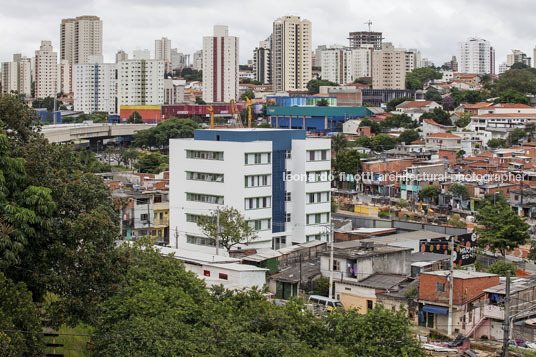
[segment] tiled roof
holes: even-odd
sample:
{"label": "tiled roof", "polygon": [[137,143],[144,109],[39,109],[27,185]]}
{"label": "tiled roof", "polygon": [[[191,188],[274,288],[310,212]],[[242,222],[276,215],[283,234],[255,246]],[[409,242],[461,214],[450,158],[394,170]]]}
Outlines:
{"label": "tiled roof", "polygon": [[505,113],[501,114],[497,113],[492,113],[488,114],[474,115],[471,117],[476,118],[532,118],[536,117],[536,113]]}
{"label": "tiled roof", "polygon": [[403,108],[419,108],[427,106],[431,104],[433,102],[431,101],[410,101],[412,102],[407,102],[404,106],[403,104]]}
{"label": "tiled roof", "polygon": [[440,124],[431,119],[424,119],[424,122],[428,123],[426,124],[434,125],[440,127],[444,127],[444,125],[442,124]]}
{"label": "tiled roof", "polygon": [[430,134],[425,137],[427,138],[436,138],[461,139],[461,137],[450,133],[433,133],[435,134]]}

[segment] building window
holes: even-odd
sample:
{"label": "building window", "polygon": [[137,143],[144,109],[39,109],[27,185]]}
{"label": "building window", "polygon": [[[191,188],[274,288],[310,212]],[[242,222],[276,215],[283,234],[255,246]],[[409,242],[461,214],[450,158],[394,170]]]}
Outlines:
{"label": "building window", "polygon": [[325,224],[329,222],[330,218],[330,214],[329,212],[325,212],[323,213],[319,213],[307,214],[306,219],[306,224],[310,225],[319,224]]}
{"label": "building window", "polygon": [[290,159],[292,158],[291,151],[289,150],[287,151],[286,151],[285,155],[286,159]]}
{"label": "building window", "polygon": [[327,190],[326,192],[319,192],[307,193],[307,204],[326,203],[328,203],[330,199],[330,194]]}
{"label": "building window", "polygon": [[245,153],[245,164],[248,165],[271,164],[271,153]]}
{"label": "building window", "polygon": [[224,160],[224,153],[222,152],[206,151],[186,150],[186,157],[188,158],[195,159],[216,160]]}
{"label": "building window", "polygon": [[333,271],[340,271],[340,261],[334,259],[333,262]]}
{"label": "building window", "polygon": [[245,186],[246,188],[251,187],[256,187],[271,186],[271,175],[254,175],[250,176],[245,176]]}
{"label": "building window", "polygon": [[246,210],[259,209],[271,208],[271,198],[272,197],[269,196],[265,197],[259,197],[245,198],[245,208]]}
{"label": "building window", "polygon": [[141,214],[140,219],[143,221],[148,221],[148,214]]}
{"label": "building window", "polygon": [[219,273],[219,279],[224,280],[228,280],[228,275],[223,273]]}
{"label": "building window", "polygon": [[208,203],[215,204],[224,204],[224,197],[222,196],[207,195],[203,194],[193,193],[186,193],[187,197],[187,201],[191,201]]}
{"label": "building window", "polygon": [[368,310],[367,312],[372,310],[373,308],[373,301],[371,300],[367,300],[367,310]]}
{"label": "building window", "polygon": [[285,195],[285,201],[290,202],[291,200],[291,192],[286,192]]}
{"label": "building window", "polygon": [[204,270],[203,273],[204,276],[210,277],[210,275],[211,275],[209,270]]}
{"label": "building window", "polygon": [[286,215],[286,220],[285,220],[287,223],[291,222],[291,215],[292,214],[288,213]]}
{"label": "building window", "polygon": [[307,182],[325,182],[329,181],[330,171],[326,170],[322,171],[310,171],[306,173],[307,178]]}
{"label": "building window", "polygon": [[218,182],[223,183],[224,181],[224,176],[223,174],[215,173],[208,173],[190,172],[186,172],[187,178],[187,180],[205,181],[210,182]]}
{"label": "building window", "polygon": [[446,285],[445,283],[437,282],[436,285],[436,292],[445,292],[446,290]]}
{"label": "building window", "polygon": [[271,229],[271,221],[270,217],[265,219],[260,219],[252,220],[248,221],[248,224],[256,231],[262,231]]}

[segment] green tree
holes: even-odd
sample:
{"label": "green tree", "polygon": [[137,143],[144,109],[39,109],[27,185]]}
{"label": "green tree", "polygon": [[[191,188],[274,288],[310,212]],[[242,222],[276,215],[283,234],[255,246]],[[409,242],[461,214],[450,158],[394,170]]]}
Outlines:
{"label": "green tree", "polygon": [[477,225],[475,228],[478,238],[477,242],[480,246],[488,249],[493,252],[497,251],[505,257],[506,251],[511,250],[525,244],[530,237],[528,231],[530,227],[524,220],[513,211],[506,200],[503,195],[496,195],[494,204],[488,200],[485,201],[483,206],[478,211],[476,219]]}
{"label": "green tree", "polygon": [[381,128],[398,128],[415,129],[419,127],[419,124],[406,114],[394,114],[382,120],[379,124]]}
{"label": "green tree", "polygon": [[[216,237],[218,237],[220,244],[229,252],[235,246],[239,244],[243,244],[247,245],[257,238],[257,235],[254,228],[237,209],[227,206],[223,208],[218,208],[212,211],[210,216],[201,216],[198,221],[198,226],[209,239],[216,241]],[[219,214],[219,228],[215,218]]]}
{"label": "green tree", "polygon": [[376,121],[372,120],[368,118],[363,118],[360,123],[359,127],[361,128],[366,127],[370,127],[371,129],[371,133],[372,133],[376,134],[381,132],[381,125]]}
{"label": "green tree", "polygon": [[512,145],[519,144],[520,140],[526,137],[526,131],[520,128],[516,128],[508,134],[508,138],[507,139],[511,146]]}
{"label": "green tree", "polygon": [[371,85],[372,83],[370,78],[361,77],[356,79],[355,79],[353,83],[357,83],[367,85]]}
{"label": "green tree", "polygon": [[452,124],[451,117],[450,119],[450,114],[439,107],[436,107],[430,112],[425,113],[421,115],[420,119],[431,119],[435,121],[436,123],[444,125],[451,126]]}
{"label": "green tree", "polygon": [[461,149],[462,150],[458,150],[456,154],[456,159],[459,160],[463,159],[466,154],[465,150]]}
{"label": "green tree", "polygon": [[149,129],[138,131],[133,138],[132,145],[135,147],[150,149],[154,148],[158,148],[162,150],[168,147],[170,138],[191,138],[194,134],[194,130],[198,129],[199,125],[194,121],[190,119],[185,119],[171,118],[160,123],[155,127]]}
{"label": "green tree", "polygon": [[420,136],[418,132],[415,130],[411,129],[407,129],[402,132],[398,138],[398,142],[407,144],[408,145],[412,142],[416,140],[419,140]]}
{"label": "green tree", "polygon": [[244,101],[245,99],[246,101],[246,97],[250,99],[255,99],[255,95],[253,91],[248,89],[243,93],[240,95],[240,99]]}
{"label": "green tree", "polygon": [[316,295],[325,296],[327,297],[329,294],[329,278],[323,277],[322,277],[315,281],[315,287],[312,292]]}
{"label": "green tree", "polygon": [[[32,295],[27,289],[23,282],[15,283],[0,272],[0,313],[1,328],[6,330],[23,331],[32,331],[39,332],[41,329],[40,316],[39,311],[32,300]],[[0,354],[3,356],[34,356],[41,355],[43,348],[43,342],[42,335],[38,333],[10,332],[0,332]]]}
{"label": "green tree", "polygon": [[138,169],[140,173],[152,173],[157,174],[161,172],[169,169],[169,160],[168,156],[160,154],[159,152],[154,152],[150,153],[147,153],[140,155],[137,161],[134,165],[135,168]]}
{"label": "green tree", "polygon": [[337,83],[326,80],[318,79],[314,79],[310,81],[307,84],[308,93],[312,95],[314,94],[318,94],[320,89],[320,86],[339,86],[339,84]]}
{"label": "green tree", "polygon": [[371,138],[367,136],[361,136],[356,139],[355,140],[348,143],[348,146],[355,147],[363,147],[372,149],[373,147],[373,143]]}
{"label": "green tree", "polygon": [[206,105],[207,103],[200,97],[196,97],[195,100],[195,104],[202,105]]}
{"label": "green tree", "polygon": [[386,111],[389,112],[396,110],[396,106],[406,101],[413,101],[414,99],[410,97],[403,97],[399,98],[396,98],[388,102],[386,107]]}
{"label": "green tree", "polygon": [[348,143],[347,139],[346,138],[343,134],[336,134],[338,135],[334,135],[331,139],[331,147],[333,151],[334,151],[336,155],[347,147]]}
{"label": "green tree", "polygon": [[[54,98],[52,97],[46,97],[44,98],[39,98],[35,99],[32,103],[32,108],[46,108],[48,112],[50,112],[54,111]],[[61,101],[56,100],[56,108],[58,108],[63,105],[63,102]]]}
{"label": "green tree", "polygon": [[509,70],[501,75],[499,79],[495,81],[493,87],[492,92],[498,95],[506,91],[511,90],[523,94],[532,94],[536,93],[536,75],[533,70],[528,68],[526,69],[513,69]]}
{"label": "green tree", "polygon": [[491,138],[493,139],[489,139],[487,143],[487,146],[492,149],[496,149],[500,147],[507,147],[508,145],[506,140],[505,139],[495,138]]}
{"label": "green tree", "polygon": [[142,124],[143,122],[142,116],[136,111],[134,111],[129,117],[127,121],[127,123]]}
{"label": "green tree", "polygon": [[123,150],[121,153],[121,161],[125,164],[132,168],[132,165],[135,160],[140,156],[140,152],[134,149],[129,149],[131,150]]}
{"label": "green tree", "polygon": [[434,185],[431,185],[424,188],[419,192],[419,196],[424,199],[428,199],[432,202],[436,202],[439,196],[439,187]]}
{"label": "green tree", "polygon": [[420,67],[422,68],[417,68],[410,72],[406,74],[406,89],[423,89],[425,83],[431,80],[443,78],[441,72],[429,67]]}
{"label": "green tree", "polygon": [[323,98],[318,101],[317,100],[316,106],[329,106],[329,103],[327,99]]}
{"label": "green tree", "polygon": [[451,185],[450,185],[448,190],[453,196],[460,197],[464,199],[470,198],[469,197],[469,192],[467,186],[461,184],[455,183]]}
{"label": "green tree", "polygon": [[459,128],[464,128],[466,127],[470,124],[471,120],[471,113],[465,112],[466,113],[462,113],[462,114],[459,118],[455,120],[455,125]]}
{"label": "green tree", "polygon": [[355,150],[348,149],[340,152],[335,159],[333,166],[335,170],[335,174],[337,178],[343,173],[349,175],[355,175],[362,170],[361,156],[359,152]]}
{"label": "green tree", "polygon": [[380,134],[376,135],[372,140],[372,145],[374,150],[378,152],[381,152],[386,150],[390,150],[396,147],[398,143],[396,139],[386,134]]}
{"label": "green tree", "polygon": [[516,103],[529,105],[529,101],[527,97],[523,94],[517,91],[512,89],[508,89],[500,93],[500,96],[493,102],[496,103]]}
{"label": "green tree", "polygon": [[442,97],[438,90],[432,87],[431,87],[426,91],[425,95],[425,99],[429,101],[434,101],[438,103],[441,103],[443,98]]}
{"label": "green tree", "polygon": [[515,264],[509,262],[501,261],[497,261],[491,265],[488,270],[489,273],[493,274],[497,274],[501,276],[505,276],[510,275],[511,277],[515,277],[516,275],[517,269],[515,265]]}

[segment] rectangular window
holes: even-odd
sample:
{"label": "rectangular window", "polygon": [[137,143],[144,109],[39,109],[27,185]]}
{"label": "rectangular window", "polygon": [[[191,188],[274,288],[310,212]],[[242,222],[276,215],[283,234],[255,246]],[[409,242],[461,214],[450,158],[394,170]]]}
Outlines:
{"label": "rectangular window", "polygon": [[209,270],[204,270],[203,273],[204,276],[210,277],[210,275],[211,275]]}
{"label": "rectangular window", "polygon": [[334,259],[333,262],[333,271],[340,271],[340,261]]}
{"label": "rectangular window", "polygon": [[249,176],[245,176],[245,187],[256,187],[271,186],[271,175],[253,175]]}
{"label": "rectangular window", "polygon": [[219,273],[219,279],[224,280],[228,280],[228,275],[223,273]]}
{"label": "rectangular window", "polygon": [[373,301],[371,300],[367,300],[367,310],[370,311],[373,309]]}
{"label": "rectangular window", "polygon": [[245,209],[247,210],[258,209],[271,208],[271,198],[272,197],[269,196],[265,197],[261,197],[245,198]]}
{"label": "rectangular window", "polygon": [[261,219],[253,220],[248,221],[248,223],[254,230],[259,231],[263,231],[271,229],[271,221],[270,217],[265,219]]}
{"label": "rectangular window", "polygon": [[245,153],[245,160],[244,160],[246,165],[251,165],[270,164],[271,162],[271,153]]}
{"label": "rectangular window", "polygon": [[214,204],[224,204],[224,197],[222,196],[209,195],[194,193],[186,193],[187,197],[187,201],[191,201],[207,203]]}
{"label": "rectangular window", "polygon": [[330,171],[326,170],[322,170],[324,171],[308,171],[306,174],[307,178],[307,182],[325,182],[329,181]]}
{"label": "rectangular window", "polygon": [[447,285],[444,283],[437,282],[436,285],[436,292],[445,292],[446,290],[445,286]]}
{"label": "rectangular window", "polygon": [[291,192],[286,192],[285,195],[285,201],[290,202],[291,200]]}
{"label": "rectangular window", "polygon": [[291,222],[291,215],[292,214],[288,213],[286,215],[286,221],[287,223]]}
{"label": "rectangular window", "polygon": [[326,192],[321,192],[307,193],[307,204],[324,203],[328,203],[330,200],[330,192],[328,191],[324,191]]}
{"label": "rectangular window", "polygon": [[330,215],[329,211],[324,213],[319,213],[307,214],[306,219],[306,223],[309,225],[320,224],[324,224],[329,223],[330,219]]}
{"label": "rectangular window", "polygon": [[215,173],[206,173],[192,172],[186,171],[187,179],[188,180],[204,181],[211,182],[218,182],[223,183],[224,181],[224,176],[223,174]]}
{"label": "rectangular window", "polygon": [[329,150],[325,149],[327,150],[308,150],[307,153],[307,161],[324,161],[329,160]]}
{"label": "rectangular window", "polygon": [[207,151],[186,150],[186,157],[192,159],[216,160],[220,160],[220,161],[224,160],[224,152],[208,151]]}
{"label": "rectangular window", "polygon": [[148,214],[141,214],[140,219],[143,221],[147,221],[148,219]]}

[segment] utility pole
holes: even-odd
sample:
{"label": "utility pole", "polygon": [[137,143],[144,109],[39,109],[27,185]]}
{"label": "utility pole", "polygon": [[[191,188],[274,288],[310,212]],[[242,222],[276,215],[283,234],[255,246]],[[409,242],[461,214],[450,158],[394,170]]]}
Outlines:
{"label": "utility pole", "polygon": [[219,208],[216,213],[217,213],[216,216],[216,255],[219,255],[219,243],[220,225],[220,213]]}
{"label": "utility pole", "polygon": [[333,290],[334,270],[334,255],[333,257],[334,252],[334,248],[333,227],[333,223],[331,220],[330,227],[330,234],[329,232],[330,238],[330,271],[329,290],[329,294],[328,296],[330,299],[333,298]]}
{"label": "utility pole", "polygon": [[506,281],[506,291],[504,305],[505,312],[504,314],[503,333],[504,331],[503,338],[503,347],[502,356],[507,357],[509,353],[508,352],[509,339],[510,321],[509,313],[510,303],[510,274],[511,273],[507,272]]}
{"label": "utility pole", "polygon": [[453,309],[452,304],[453,306],[453,285],[454,279],[453,275],[454,255],[453,256],[454,250],[454,236],[451,236],[450,243],[449,241],[451,255],[451,259],[449,279],[449,303],[448,326],[448,336],[452,336]]}

